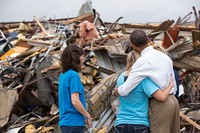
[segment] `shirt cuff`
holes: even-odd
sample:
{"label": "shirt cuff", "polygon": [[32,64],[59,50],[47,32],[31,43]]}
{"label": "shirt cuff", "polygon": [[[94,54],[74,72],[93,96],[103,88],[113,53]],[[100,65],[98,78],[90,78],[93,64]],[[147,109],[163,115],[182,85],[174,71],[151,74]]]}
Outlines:
{"label": "shirt cuff", "polygon": [[123,90],[123,87],[121,86],[118,87],[118,92],[120,96],[126,96],[126,95]]}

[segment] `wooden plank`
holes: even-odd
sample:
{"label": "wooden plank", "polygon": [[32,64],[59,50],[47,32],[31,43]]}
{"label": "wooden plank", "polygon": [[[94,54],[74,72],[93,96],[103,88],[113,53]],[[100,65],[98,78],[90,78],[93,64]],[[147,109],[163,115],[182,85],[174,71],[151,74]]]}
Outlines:
{"label": "wooden plank", "polygon": [[[10,49],[10,50],[5,53],[5,54],[0,57],[0,60],[6,60],[6,57],[12,55],[10,54],[14,54],[16,52],[12,49]],[[7,63],[6,62],[6,64],[7,64]]]}
{"label": "wooden plank", "polygon": [[[146,29],[157,29],[155,28],[159,27],[160,23],[147,23],[141,24],[137,23],[139,24],[135,23],[134,24],[130,23],[121,23],[120,25],[120,23],[118,24],[125,28],[131,28]],[[180,30],[181,31],[190,31],[195,29],[197,28],[193,25],[185,26],[187,25],[179,25],[177,26]],[[113,23],[107,22],[105,22],[106,25],[110,25]]]}
{"label": "wooden plank", "polygon": [[88,108],[91,115],[94,119],[98,118],[103,111],[104,110],[109,106],[110,106],[111,94],[112,89],[113,89],[116,84],[117,76],[118,78],[118,73],[108,76],[110,77],[109,81],[108,78],[105,83],[103,85],[101,84],[99,85],[103,86],[99,88],[94,95],[94,97],[92,94],[91,100],[90,98],[87,102],[88,104]]}
{"label": "wooden plank", "polygon": [[35,19],[37,23],[40,27],[42,31],[45,35],[48,35],[48,33],[40,22],[38,18],[35,16],[34,15],[34,19]]}
{"label": "wooden plank", "polygon": [[149,34],[148,35],[149,38],[154,38],[164,31],[168,29],[174,22],[173,20],[167,20],[163,22],[155,29]]}
{"label": "wooden plank", "polygon": [[192,35],[193,43],[195,43],[196,41],[200,41],[200,31],[198,30],[194,30],[192,31]]}
{"label": "wooden plank", "polygon": [[179,112],[181,118],[185,119],[185,120],[195,127],[199,130],[200,130],[200,125],[195,122],[192,120],[187,116],[181,112]]}
{"label": "wooden plank", "polygon": [[113,114],[112,108],[109,108],[103,116],[100,117],[102,118],[98,121],[98,125],[97,123],[96,128],[101,128],[107,120],[108,120],[109,116]]}
{"label": "wooden plank", "polygon": [[[49,46],[49,45],[52,45],[52,43],[46,42],[45,41],[36,41],[36,40],[30,40],[30,39],[20,39],[21,41],[24,41],[27,42],[27,44],[29,44],[29,45],[34,45],[35,46],[36,45],[36,46]],[[35,45],[34,44],[35,44]]]}
{"label": "wooden plank", "polygon": [[96,94],[92,96],[89,100],[90,105],[89,103],[88,108],[92,108],[90,107],[93,106],[100,98],[101,96],[102,98],[102,94],[103,96],[106,91],[107,91],[108,87],[104,86],[103,86],[100,88],[99,89]]}
{"label": "wooden plank", "polygon": [[116,81],[120,73],[116,73],[111,75],[110,75],[105,78],[102,79],[90,92],[87,96],[89,98],[90,98],[97,93],[99,89],[103,87],[104,85],[109,86],[110,86],[111,83],[112,85],[112,81]]}
{"label": "wooden plank", "polygon": [[101,97],[102,98],[99,98],[97,102],[89,109],[89,112],[92,117],[92,118],[96,119],[99,118],[100,115],[103,111],[104,110],[110,105],[111,93],[111,88],[107,90]]}
{"label": "wooden plank", "polygon": [[44,49],[40,49],[29,56],[20,61],[15,65],[18,66],[28,61],[29,60],[33,57],[38,55],[43,52],[47,50],[46,48],[42,48]]}
{"label": "wooden plank", "polygon": [[75,23],[73,22],[83,21],[88,19],[92,17],[93,17],[93,13],[89,13],[87,14],[73,18],[68,20],[64,22],[61,23],[68,25],[67,24]]}
{"label": "wooden plank", "polygon": [[174,66],[177,68],[183,69],[182,68],[193,71],[200,72],[200,57],[196,56],[190,57],[192,56],[186,56],[180,60],[174,61],[173,62]]}
{"label": "wooden plank", "polygon": [[85,65],[90,67],[102,73],[108,74],[109,75],[114,73],[116,72],[110,69],[105,68],[101,66],[99,66],[95,64],[89,62],[85,62]]}
{"label": "wooden plank", "polygon": [[167,47],[166,52],[171,52],[169,51],[175,50],[175,51],[180,49],[178,48],[182,48],[180,47],[187,45],[185,46],[190,47],[190,44],[192,47],[191,43],[192,44],[191,40],[189,40],[185,38],[181,39],[180,39],[168,48]]}

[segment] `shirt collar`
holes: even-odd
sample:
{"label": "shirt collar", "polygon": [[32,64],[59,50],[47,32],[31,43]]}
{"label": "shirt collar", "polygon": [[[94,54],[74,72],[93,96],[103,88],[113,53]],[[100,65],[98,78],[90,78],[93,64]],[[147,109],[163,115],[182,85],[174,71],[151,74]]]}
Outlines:
{"label": "shirt collar", "polygon": [[153,48],[152,46],[149,46],[147,47],[146,48],[142,50],[141,55],[143,55],[148,52],[154,49]]}

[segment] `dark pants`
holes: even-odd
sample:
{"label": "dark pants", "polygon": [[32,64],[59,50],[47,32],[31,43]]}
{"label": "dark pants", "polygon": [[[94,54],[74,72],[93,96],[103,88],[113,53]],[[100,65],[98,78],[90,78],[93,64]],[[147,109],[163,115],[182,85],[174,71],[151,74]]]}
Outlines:
{"label": "dark pants", "polygon": [[84,133],[84,127],[82,126],[61,126],[60,128],[62,133]]}
{"label": "dark pants", "polygon": [[116,126],[115,129],[115,133],[150,133],[149,127],[148,127],[144,125],[130,124],[120,124]]}

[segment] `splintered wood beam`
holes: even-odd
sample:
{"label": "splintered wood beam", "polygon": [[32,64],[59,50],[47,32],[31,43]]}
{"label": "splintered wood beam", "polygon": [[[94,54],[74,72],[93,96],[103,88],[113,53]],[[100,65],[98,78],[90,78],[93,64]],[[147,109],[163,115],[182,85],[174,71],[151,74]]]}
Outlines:
{"label": "splintered wood beam", "polygon": [[93,17],[93,13],[89,13],[87,14],[73,18],[74,19],[70,19],[66,21],[62,22],[62,23],[67,25],[68,24],[74,23],[75,22],[87,20],[87,18],[89,18]]}
{"label": "splintered wood beam", "polygon": [[107,69],[108,68],[104,68],[100,66],[98,66],[94,64],[89,62],[85,62],[85,65],[90,67],[100,72],[106,73],[106,74],[110,75],[114,73],[115,73],[115,71]]}
{"label": "splintered wood beam", "polygon": [[167,20],[162,23],[155,29],[149,34],[148,35],[149,38],[154,38],[160,34],[162,32],[168,29],[174,22],[174,20]]}
{"label": "splintered wood beam", "polygon": [[[111,94],[112,90],[115,86],[116,85],[116,81],[120,73],[115,73],[103,79],[98,85],[93,88],[87,96],[88,96],[87,105],[88,103],[88,109],[91,115],[94,119],[98,118],[99,116],[102,112],[104,110],[109,106],[110,106]],[[94,89],[94,93],[93,91]]]}
{"label": "splintered wood beam", "polygon": [[50,70],[54,70],[61,69],[61,66],[59,65],[53,65],[49,67],[42,70],[41,69],[41,73],[44,73]]}
{"label": "splintered wood beam", "polygon": [[174,67],[182,69],[182,68],[186,69],[190,71],[193,71],[200,72],[200,57],[196,56],[191,57],[189,56],[185,56],[185,57],[179,60],[175,61],[173,61],[173,63]]}
{"label": "splintered wood beam", "polygon": [[27,39],[20,39],[20,41],[23,41],[32,46],[37,46],[44,47],[48,47],[53,44],[48,42],[42,41],[33,40]]}
{"label": "splintered wood beam", "polygon": [[34,19],[35,19],[37,23],[40,27],[42,31],[45,35],[48,35],[48,33],[40,22],[38,18],[35,16],[34,15]]}
{"label": "splintered wood beam", "polygon": [[188,122],[199,130],[200,130],[200,125],[195,122],[188,117],[188,116],[181,112],[179,112],[180,117],[184,119]]}
{"label": "splintered wood beam", "polygon": [[21,61],[20,61],[15,65],[18,66],[26,62],[32,58],[33,57],[38,55],[43,52],[47,50],[46,48],[42,48],[44,49],[40,49],[29,56],[25,58]]}

